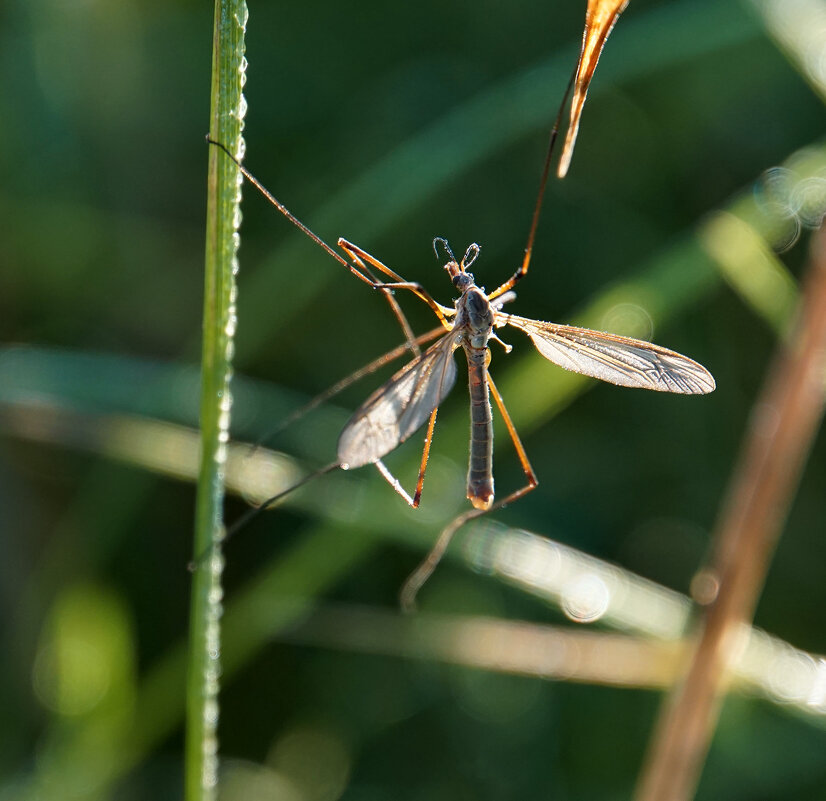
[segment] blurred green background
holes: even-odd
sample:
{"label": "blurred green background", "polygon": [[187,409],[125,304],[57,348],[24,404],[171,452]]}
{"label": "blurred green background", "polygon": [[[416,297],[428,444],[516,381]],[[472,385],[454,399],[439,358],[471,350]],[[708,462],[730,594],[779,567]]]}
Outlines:
{"label": "blurred green background", "polygon": [[[194,443],[180,427],[197,424],[212,7],[190,2],[11,0],[0,8],[0,259],[0,632],[0,799],[180,798],[184,666],[193,508]],[[513,312],[647,337],[702,361],[719,382],[714,395],[689,399],[587,384],[544,362],[517,332],[509,357],[494,345],[492,369],[540,478],[539,489],[494,519],[556,540],[684,594],[702,561],[755,395],[786,323],[807,257],[808,229],[821,222],[824,206],[824,3],[813,0],[633,0],[609,42],[593,84],[569,178],[550,186],[532,263]],[[223,798],[372,801],[379,799],[619,799],[630,795],[661,695],[649,688],[549,680],[395,654],[431,637],[428,623],[489,618],[566,625],[561,605],[477,568],[460,540],[421,595],[419,618],[404,623],[396,617],[398,589],[448,519],[464,508],[468,403],[460,382],[441,412],[421,509],[412,513],[370,469],[330,476],[308,487],[228,543],[220,739]],[[310,0],[300,3],[250,3],[245,164],[327,242],[343,235],[449,304],[452,290],[430,247],[434,235],[447,237],[458,254],[472,241],[483,247],[473,273],[489,289],[510,275],[522,256],[549,125],[578,52],[585,2],[340,3]],[[232,431],[254,442],[304,401],[402,340],[387,306],[245,187]],[[816,799],[826,794],[824,701],[791,705],[781,691],[727,700],[698,798]],[[757,612],[756,625],[807,652],[824,653],[826,472],[822,437],[816,442]],[[389,372],[366,379],[273,440],[288,478],[334,459],[336,435],[348,414]],[[501,430],[494,463],[499,495],[520,485],[521,470]],[[408,487],[414,482],[418,441],[387,460]],[[401,297],[417,332],[433,325],[426,311]],[[243,501],[229,498],[227,521],[243,513]],[[467,663],[485,655],[485,642],[472,642]]]}

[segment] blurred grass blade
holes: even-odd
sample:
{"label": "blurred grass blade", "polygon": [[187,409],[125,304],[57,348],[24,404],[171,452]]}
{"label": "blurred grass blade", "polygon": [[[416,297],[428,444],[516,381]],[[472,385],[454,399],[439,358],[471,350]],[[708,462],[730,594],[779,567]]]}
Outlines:
{"label": "blurred grass blade", "polygon": [[569,124],[563,149],[558,168],[558,177],[564,178],[569,169],[576,141],[582,113],[588,90],[603,48],[619,16],[627,6],[629,0],[588,0],[582,46],[577,69],[569,119]]}
{"label": "blurred grass blade", "polygon": [[[201,396],[201,452],[196,501],[195,539],[193,552],[196,562],[191,599],[187,686],[185,770],[185,798],[189,801],[214,798],[217,781],[217,760],[218,680],[219,672],[222,556],[218,545],[223,531],[224,476],[231,407],[230,383],[235,317],[237,257],[241,176],[236,165],[215,148],[210,148],[209,158]],[[210,122],[210,137],[225,144],[240,159],[243,155],[242,127],[246,106],[242,91],[245,78],[244,37],[248,11],[243,0],[217,0],[215,7]]]}
{"label": "blurred grass blade", "polygon": [[826,100],[826,72],[823,68],[824,31],[826,31],[826,5],[820,0],[747,0],[746,5],[751,7],[770,35],[809,84],[822,99]]}
{"label": "blurred grass blade", "polygon": [[722,274],[735,291],[782,337],[786,334],[798,296],[797,288],[794,278],[770,248],[764,236],[747,223],[730,212],[721,211],[711,216],[700,229],[699,236],[706,252],[713,257]]}

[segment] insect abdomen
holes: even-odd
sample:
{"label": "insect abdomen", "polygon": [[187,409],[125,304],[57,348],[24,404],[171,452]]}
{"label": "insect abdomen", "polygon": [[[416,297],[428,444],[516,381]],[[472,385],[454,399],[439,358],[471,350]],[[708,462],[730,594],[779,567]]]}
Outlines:
{"label": "insect abdomen", "polygon": [[487,350],[467,351],[468,364],[471,422],[469,463],[467,497],[475,508],[485,510],[491,507],[494,496],[494,487],[492,473],[492,457],[493,443],[492,420],[487,373]]}

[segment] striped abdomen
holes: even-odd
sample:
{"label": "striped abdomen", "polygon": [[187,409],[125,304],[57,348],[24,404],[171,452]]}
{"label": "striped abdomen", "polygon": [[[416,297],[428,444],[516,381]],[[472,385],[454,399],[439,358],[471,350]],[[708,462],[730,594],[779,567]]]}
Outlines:
{"label": "striped abdomen", "polygon": [[475,508],[485,510],[491,506],[494,496],[494,487],[492,473],[492,460],[493,442],[492,417],[487,376],[487,349],[472,349],[466,346],[469,380],[471,426],[470,437],[470,450],[467,497]]}

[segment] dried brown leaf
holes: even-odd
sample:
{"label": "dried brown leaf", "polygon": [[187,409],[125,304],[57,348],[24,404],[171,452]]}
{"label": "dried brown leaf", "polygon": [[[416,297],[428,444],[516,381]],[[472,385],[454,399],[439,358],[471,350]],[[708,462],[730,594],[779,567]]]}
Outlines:
{"label": "dried brown leaf", "polygon": [[578,132],[581,116],[589,86],[605,43],[619,16],[628,4],[628,0],[588,0],[582,47],[577,69],[568,129],[563,151],[558,168],[558,176],[563,179],[569,168]]}

